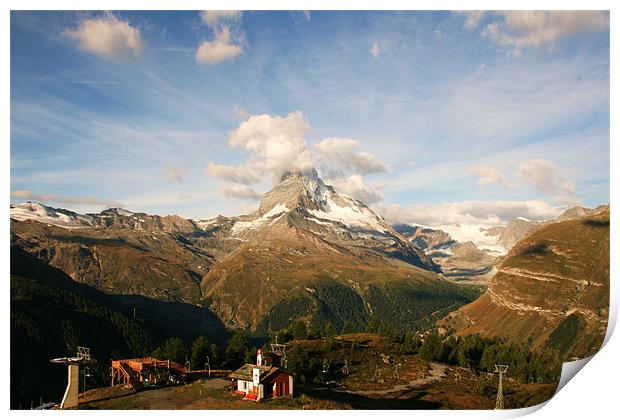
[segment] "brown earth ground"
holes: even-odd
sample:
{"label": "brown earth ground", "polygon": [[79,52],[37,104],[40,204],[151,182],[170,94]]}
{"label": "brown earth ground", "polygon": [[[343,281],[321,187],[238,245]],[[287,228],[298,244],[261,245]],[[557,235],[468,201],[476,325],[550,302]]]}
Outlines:
{"label": "brown earth ground", "polygon": [[[232,392],[232,382],[222,379],[203,380],[187,385],[148,390],[137,393],[119,386],[88,391],[80,400],[80,409],[493,409],[495,404],[494,385],[498,381],[496,377],[475,378],[464,369],[442,366],[443,376],[435,378],[427,371],[427,379],[433,378],[426,383],[392,392],[390,389],[371,393],[357,389],[338,387],[328,387],[324,385],[297,385],[295,398],[265,401],[259,403],[243,400]],[[539,404],[552,397],[557,384],[521,384],[508,380],[504,386],[506,408],[529,406]],[[486,395],[478,392],[480,382],[485,382],[488,386]]]}

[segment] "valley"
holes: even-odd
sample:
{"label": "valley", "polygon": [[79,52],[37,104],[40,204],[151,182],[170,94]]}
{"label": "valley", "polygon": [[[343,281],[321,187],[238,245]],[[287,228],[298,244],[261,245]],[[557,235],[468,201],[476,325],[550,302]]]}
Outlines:
{"label": "valley", "polygon": [[[109,209],[97,214],[83,215],[34,203],[12,205],[11,238],[12,346],[15,364],[32,359],[37,369],[14,376],[14,404],[44,395],[57,399],[63,382],[46,360],[73,351],[76,345],[93,346],[98,360],[156,354],[162,358],[173,345],[187,345],[201,336],[212,343],[211,352],[222,368],[234,368],[256,348],[279,336],[295,351],[317,353],[314,359],[333,358],[337,365],[344,345],[364,347],[347,377],[329,379],[316,373],[318,364],[289,367],[301,381],[303,392],[292,405],[334,408],[388,407],[437,408],[480,408],[492,403],[492,395],[477,394],[464,378],[486,370],[480,348],[476,356],[458,356],[450,346],[461,346],[454,338],[476,335],[509,341],[488,341],[484,346],[532,345],[541,355],[526,356],[527,370],[510,371],[519,378],[514,393],[526,397],[530,375],[555,384],[556,376],[541,373],[536,361],[585,356],[598,346],[604,334],[608,296],[609,207],[568,211],[556,221],[533,222],[517,219],[506,226],[480,231],[483,241],[458,241],[445,231],[412,225],[391,225],[362,203],[340,194],[312,172],[287,173],[265,196],[256,212],[242,216],[195,220]],[[402,376],[369,381],[371,359],[381,352],[393,354],[387,358],[402,368]],[[91,386],[102,386],[106,380],[106,362],[96,366]],[[379,332],[377,338],[334,339],[336,333]],[[183,349],[168,354],[183,365]],[[438,348],[422,350],[420,346],[431,339]],[[504,255],[500,251],[512,241],[517,244]],[[309,340],[311,350],[305,349],[302,338]],[[475,389],[487,387],[476,379]],[[145,403],[125,402],[134,408]]]}

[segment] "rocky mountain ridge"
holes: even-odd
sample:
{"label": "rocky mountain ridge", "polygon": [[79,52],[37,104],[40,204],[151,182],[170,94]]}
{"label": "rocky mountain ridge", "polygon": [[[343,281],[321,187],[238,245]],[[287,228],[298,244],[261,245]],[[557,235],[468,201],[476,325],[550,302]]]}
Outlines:
{"label": "rocky mountain ridge", "polygon": [[460,334],[477,334],[503,337],[537,347],[549,347],[557,349],[565,359],[573,357],[581,358],[589,356],[599,348],[606,333],[609,302],[609,206],[601,206],[593,211],[584,212],[574,211],[557,221],[548,222],[518,242],[510,251],[500,265],[487,290],[480,298],[450,314],[439,324]]}
{"label": "rocky mountain ridge", "polygon": [[[485,283],[495,272],[495,268],[515,244],[525,237],[546,225],[557,221],[572,220],[595,214],[603,210],[608,209],[608,205],[601,205],[592,209],[581,207],[575,207],[567,209],[556,219],[538,221],[520,217],[513,218],[504,226],[496,226],[489,228],[459,225],[447,225],[441,226],[449,231],[440,229],[412,224],[397,224],[393,227],[408,240],[426,253],[440,268],[444,274],[454,279],[480,282]],[[452,232],[453,236],[448,231]]]}
{"label": "rocky mountain ridge", "polygon": [[295,319],[301,319],[318,329],[331,322],[338,329],[348,322],[362,328],[371,316],[379,316],[399,326],[425,325],[477,296],[478,291],[446,282],[435,274],[436,267],[423,252],[411,244],[380,217],[361,202],[341,194],[323,183],[315,171],[288,173],[264,197],[258,210],[250,215],[193,221],[174,216],[155,216],[118,209],[109,209],[97,214],[82,215],[33,203],[11,206],[11,242],[13,246],[66,273],[75,281],[87,284],[107,293],[120,295],[135,294],[172,302],[185,302],[210,308],[228,327],[242,327],[264,331],[285,327]]}
{"label": "rocky mountain ridge", "polygon": [[297,172],[284,174],[279,182],[262,199],[259,207],[254,213],[234,218],[219,217],[215,219],[198,221],[208,232],[217,232],[218,236],[239,239],[245,241],[268,236],[279,227],[293,227],[309,231],[327,241],[346,247],[358,247],[374,251],[392,258],[398,258],[422,268],[436,270],[436,266],[420,249],[410,243],[382,218],[360,201],[336,192],[333,187],[326,185],[318,176],[315,170],[305,173]]}
{"label": "rocky mountain ridge", "polygon": [[[349,322],[361,328],[374,315],[401,327],[417,328],[430,323],[476,297],[476,290],[447,281],[436,273],[440,264],[446,277],[488,276],[494,264],[488,253],[469,241],[457,242],[446,233],[427,229],[399,231],[361,202],[338,192],[320,179],[315,171],[285,173],[277,184],[264,196],[258,209],[252,214],[193,221],[176,216],[155,216],[116,208],[85,215],[32,203],[11,205],[11,245],[66,273],[75,281],[87,284],[107,293],[122,295],[134,294],[171,302],[185,302],[210,308],[228,327],[244,327],[264,332],[284,327],[298,318],[319,329],[329,322],[338,328]],[[406,236],[412,234],[417,235],[412,242]],[[418,247],[426,245],[428,255]]]}

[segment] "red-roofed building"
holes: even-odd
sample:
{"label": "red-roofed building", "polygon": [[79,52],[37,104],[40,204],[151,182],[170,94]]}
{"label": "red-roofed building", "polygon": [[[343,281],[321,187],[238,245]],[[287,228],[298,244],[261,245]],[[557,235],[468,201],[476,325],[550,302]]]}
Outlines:
{"label": "red-roofed building", "polygon": [[231,374],[229,377],[237,382],[235,393],[242,395],[247,399],[258,401],[263,399],[293,396],[293,376],[279,367],[271,366],[269,357],[263,358],[262,351],[260,348],[257,353],[257,364],[246,364]]}

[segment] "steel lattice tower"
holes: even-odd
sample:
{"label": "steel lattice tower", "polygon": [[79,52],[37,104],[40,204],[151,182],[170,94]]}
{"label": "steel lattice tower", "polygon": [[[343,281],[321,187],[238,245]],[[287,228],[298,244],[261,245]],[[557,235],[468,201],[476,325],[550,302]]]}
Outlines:
{"label": "steel lattice tower", "polygon": [[495,365],[495,372],[499,373],[499,382],[497,396],[495,410],[504,410],[503,382],[503,374],[507,373],[508,365]]}

